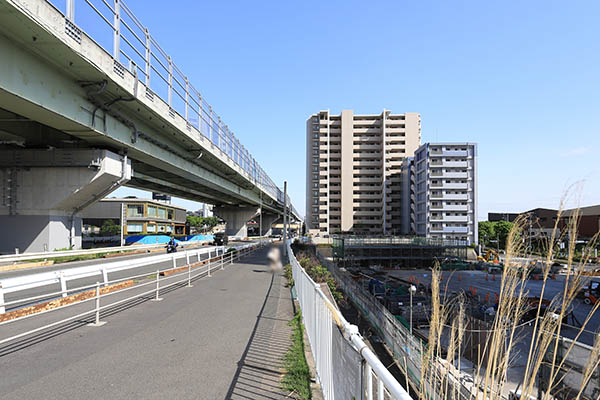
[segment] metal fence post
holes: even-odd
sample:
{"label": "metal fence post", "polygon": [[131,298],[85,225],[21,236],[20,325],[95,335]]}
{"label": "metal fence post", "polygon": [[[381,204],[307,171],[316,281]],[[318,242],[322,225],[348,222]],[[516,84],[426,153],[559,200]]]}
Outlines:
{"label": "metal fence post", "polygon": [[189,266],[190,263],[190,259],[189,252],[186,251],[186,262]]}
{"label": "metal fence post", "polygon": [[114,0],[114,11],[113,24],[114,28],[113,37],[113,57],[116,61],[120,61],[120,0]]}
{"label": "metal fence post", "polygon": [[176,258],[174,254],[173,253],[172,260],[172,269],[175,269],[176,267]]}
{"label": "metal fence post", "polygon": [[225,254],[222,254],[221,257],[221,270],[225,269],[224,268],[224,262]]}
{"label": "metal fence post", "polygon": [[151,65],[151,47],[149,30],[146,28],[144,34],[145,32],[145,83],[148,90],[150,87]]}
{"label": "metal fence post", "polygon": [[189,109],[189,82],[187,77],[185,77],[185,119],[188,123],[189,121],[188,115]]}
{"label": "metal fence post", "polygon": [[94,326],[96,327],[104,325],[106,322],[104,321],[100,322],[100,283],[96,281],[95,310],[95,322],[93,323],[88,324],[88,326]]}
{"label": "metal fence post", "polygon": [[4,314],[5,312],[5,308],[4,301],[5,303],[4,294],[3,288],[1,282],[0,285],[0,314]]}
{"label": "metal fence post", "polygon": [[168,104],[171,108],[172,106],[172,96],[173,86],[172,82],[173,78],[173,64],[172,60],[170,56],[168,56],[168,65],[169,69],[168,74],[169,72],[168,79]]}
{"label": "metal fence post", "polygon": [[75,15],[74,16],[75,11],[75,0],[66,0],[66,18],[72,22],[76,22],[74,21]]}
{"label": "metal fence post", "polygon": [[159,292],[160,288],[159,284],[160,276],[160,272],[158,269],[156,272],[156,294],[155,299],[151,300],[154,301],[160,301],[163,299],[159,297]]}
{"label": "metal fence post", "polygon": [[210,268],[211,263],[210,258],[207,266],[208,275],[207,273],[208,278],[209,277],[211,277]]}
{"label": "metal fence post", "polygon": [[191,288],[192,287],[191,282],[191,264],[188,263],[188,283],[187,287]]}
{"label": "metal fence post", "polygon": [[366,370],[367,378],[366,376],[367,392],[367,400],[371,400],[373,399],[372,370],[371,365],[367,363],[366,366]]}
{"label": "metal fence post", "polygon": [[62,297],[66,297],[67,295],[66,278],[65,280],[64,274],[61,270],[59,278],[60,279],[61,291]]}

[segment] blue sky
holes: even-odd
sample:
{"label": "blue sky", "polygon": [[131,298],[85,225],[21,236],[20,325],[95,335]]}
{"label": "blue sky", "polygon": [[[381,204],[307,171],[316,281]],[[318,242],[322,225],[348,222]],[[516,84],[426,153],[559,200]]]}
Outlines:
{"label": "blue sky", "polygon": [[[537,207],[555,207],[568,184],[585,179],[581,205],[600,204],[600,112],[600,30],[598,26],[600,2],[590,1],[561,2],[555,1],[500,2],[466,1],[304,1],[300,2],[188,1],[167,2],[126,0],[133,11],[265,169],[279,185],[287,178],[291,195],[297,210],[304,211],[305,165],[305,120],[310,114],[326,108],[337,114],[342,109],[352,109],[360,113],[379,113],[384,107],[396,113],[419,112],[422,118],[422,141],[470,141],[479,143],[479,218],[485,219],[488,211],[519,211]],[[117,195],[129,193],[129,189],[120,189]],[[192,208],[191,203],[178,202]]]}

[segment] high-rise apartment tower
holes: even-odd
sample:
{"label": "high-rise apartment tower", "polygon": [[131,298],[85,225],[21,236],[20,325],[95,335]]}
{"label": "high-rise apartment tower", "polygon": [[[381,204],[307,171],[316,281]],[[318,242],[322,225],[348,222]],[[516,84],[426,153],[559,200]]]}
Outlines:
{"label": "high-rise apartment tower", "polygon": [[350,110],[344,110],[338,115],[333,115],[328,111],[322,111],[309,117],[306,123],[307,152],[306,169],[306,219],[307,227],[311,233],[321,235],[339,232],[347,232],[377,234],[399,234],[402,226],[401,179],[403,163],[406,157],[412,156],[420,144],[421,130],[420,114],[416,113],[394,114],[386,110],[379,114],[359,115]]}
{"label": "high-rise apartment tower", "polygon": [[411,221],[414,226],[414,232],[418,235],[433,238],[460,240],[469,244],[478,242],[477,195],[477,145],[473,143],[426,143],[418,148],[410,166],[412,175],[414,196],[411,207],[413,214]]}

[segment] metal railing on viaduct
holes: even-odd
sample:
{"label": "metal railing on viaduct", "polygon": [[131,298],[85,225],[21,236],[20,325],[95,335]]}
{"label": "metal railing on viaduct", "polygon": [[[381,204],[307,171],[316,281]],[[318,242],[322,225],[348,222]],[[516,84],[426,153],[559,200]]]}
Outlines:
{"label": "metal railing on viaduct", "polygon": [[[115,70],[122,74],[131,74],[147,87],[146,96],[156,96],[167,103],[171,114],[179,114],[186,121],[188,130],[195,130],[210,141],[245,172],[261,189],[270,194],[282,204],[284,199],[284,193],[272,180],[215,111],[168,54],[159,44],[157,40],[136,16],[123,0],[45,0],[63,13],[72,35],[79,36],[84,33],[90,37],[115,59]],[[299,215],[287,196],[294,215]]]}

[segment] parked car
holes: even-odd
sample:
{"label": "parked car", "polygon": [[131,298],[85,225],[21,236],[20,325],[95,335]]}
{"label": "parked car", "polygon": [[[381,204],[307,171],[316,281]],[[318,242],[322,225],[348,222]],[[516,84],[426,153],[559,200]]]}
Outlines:
{"label": "parked car", "polygon": [[228,236],[223,232],[219,232],[214,234],[214,238],[213,245],[220,246],[227,245],[228,243]]}

